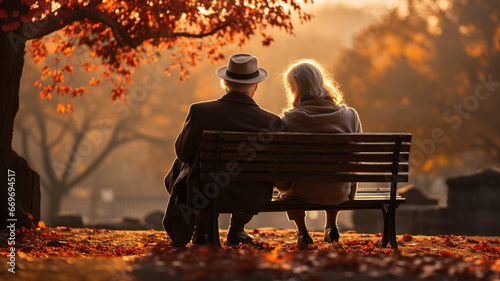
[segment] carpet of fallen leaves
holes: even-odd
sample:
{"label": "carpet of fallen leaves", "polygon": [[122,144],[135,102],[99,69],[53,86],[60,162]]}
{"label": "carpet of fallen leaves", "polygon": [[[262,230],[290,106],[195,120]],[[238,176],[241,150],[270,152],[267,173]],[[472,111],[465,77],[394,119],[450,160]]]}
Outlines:
{"label": "carpet of fallen leaves", "polygon": [[398,235],[398,250],[381,247],[381,234],[360,234],[353,232],[342,233],[340,243],[322,243],[322,232],[312,232],[315,244],[300,248],[295,242],[296,236],[294,231],[269,228],[256,229],[249,231],[256,238],[254,243],[231,246],[225,243],[226,232],[221,230],[222,247],[188,245],[181,248],[171,246],[167,235],[160,231],[116,231],[97,229],[57,227],[16,233],[16,274],[8,273],[9,249],[7,245],[8,232],[0,232],[1,271],[0,280],[68,280],[69,275],[74,280],[253,280],[325,280],[348,277],[352,280],[416,280],[424,278],[438,280],[500,280],[500,237],[491,237],[443,235],[436,236]]}

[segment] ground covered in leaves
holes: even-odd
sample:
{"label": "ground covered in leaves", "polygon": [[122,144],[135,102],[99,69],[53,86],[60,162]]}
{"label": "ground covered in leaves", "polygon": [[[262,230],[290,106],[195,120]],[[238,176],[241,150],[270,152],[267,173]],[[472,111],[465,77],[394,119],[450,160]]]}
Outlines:
{"label": "ground covered in leaves", "polygon": [[234,246],[225,244],[225,232],[221,231],[222,247],[188,245],[182,248],[172,247],[166,233],[159,231],[114,231],[99,229],[44,228],[33,231],[16,233],[15,274],[7,270],[11,267],[7,241],[9,232],[0,233],[1,266],[0,279],[6,280],[153,280],[330,280],[334,278],[352,280],[417,280],[421,279],[444,280],[500,280],[500,237],[489,237],[444,235],[440,236],[398,235],[399,249],[381,248],[381,234],[359,234],[352,232],[342,233],[340,243],[322,243],[322,233],[316,232],[312,233],[315,244],[308,247],[297,247],[295,231],[265,228],[248,231],[257,238],[254,243]]}

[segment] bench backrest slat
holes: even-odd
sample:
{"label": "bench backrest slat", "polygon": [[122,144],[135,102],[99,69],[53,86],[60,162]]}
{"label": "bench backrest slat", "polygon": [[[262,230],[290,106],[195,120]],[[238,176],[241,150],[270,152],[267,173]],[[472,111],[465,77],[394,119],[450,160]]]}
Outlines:
{"label": "bench backrest slat", "polygon": [[[295,142],[304,143],[310,142],[319,143],[338,143],[361,142],[395,142],[395,135],[403,135],[402,142],[411,142],[411,134],[407,133],[396,134],[384,133],[361,133],[335,134],[336,138],[332,138],[332,133],[295,133],[291,132],[283,133],[253,133],[253,137],[249,138],[249,132],[225,132],[224,137],[224,141],[251,141],[255,139],[257,141],[263,143],[267,141],[291,143]],[[218,131],[212,131],[206,130],[203,139],[208,140],[216,140],[218,135]]]}
{"label": "bench backrest slat", "polygon": [[[348,153],[311,153],[308,154],[304,153],[277,153],[260,151],[260,153],[254,153],[254,151],[244,151],[238,152],[228,151],[224,151],[220,160],[245,161],[258,161],[274,163],[279,162],[287,162],[291,163],[298,162],[302,163],[321,162],[328,162],[332,163],[339,162],[375,162],[379,163],[382,162],[389,163],[393,161],[393,153],[387,153],[354,154]],[[216,153],[209,151],[202,151],[201,158],[204,160],[214,160],[216,157]],[[408,151],[400,154],[399,161],[402,162],[408,162],[409,156]]]}
{"label": "bench backrest slat", "polygon": [[[306,165],[302,163],[289,163],[286,165],[277,162],[273,163],[264,163],[257,161],[249,162],[242,162],[238,164],[242,170],[252,172],[262,171],[262,165],[264,164],[269,171],[280,172],[335,172],[341,172],[376,173],[374,172],[383,173],[392,173],[392,165],[385,163],[330,163],[326,166],[325,163],[310,163]],[[201,171],[211,171],[215,169],[215,165],[213,160],[201,161]],[[409,163],[402,163],[398,165],[399,169],[398,171],[402,173],[409,171]],[[229,161],[221,161],[220,164],[223,167],[229,165]]]}
{"label": "bench backrest slat", "polygon": [[[329,153],[378,152],[388,152],[392,153],[396,145],[384,143],[347,143],[325,144],[318,144],[312,145],[308,143],[273,143],[265,144],[266,151],[273,152],[281,152],[285,151],[295,153]],[[248,150],[252,150],[259,147],[253,147],[251,143],[247,143],[239,141],[227,141],[223,143],[221,148],[225,151],[233,151],[235,152]],[[216,145],[216,141],[205,141],[202,145],[202,150],[215,150]],[[410,152],[410,143],[402,143],[400,152]]]}
{"label": "bench backrest slat", "polygon": [[[266,172],[256,173],[242,172],[231,176],[231,181],[256,181],[263,182],[286,181],[295,181],[318,182],[390,182],[392,178],[390,174],[384,175],[378,175],[338,173],[334,173],[330,174],[322,173],[315,174],[311,173],[264,173]],[[203,181],[209,181],[213,180],[215,176],[211,176],[211,173],[203,174],[199,177]],[[405,175],[398,175],[397,180],[400,182],[408,182],[408,174]]]}
{"label": "bench backrest slat", "polygon": [[[232,171],[230,180],[237,181],[330,181],[347,182],[351,181],[360,182],[391,182],[393,172],[397,171],[397,182],[408,181],[409,157],[411,134],[373,134],[361,133],[347,134],[273,133],[224,132],[212,131],[203,131],[200,159],[201,167],[201,178],[204,182],[213,180],[213,175],[221,171]],[[399,158],[395,158],[394,153],[399,146]],[[399,138],[403,143],[396,145]]]}

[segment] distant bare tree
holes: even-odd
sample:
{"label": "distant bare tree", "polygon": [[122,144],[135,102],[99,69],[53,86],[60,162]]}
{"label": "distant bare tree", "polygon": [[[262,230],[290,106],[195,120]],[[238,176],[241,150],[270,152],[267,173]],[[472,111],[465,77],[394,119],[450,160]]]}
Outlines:
{"label": "distant bare tree", "polygon": [[[137,141],[144,141],[155,144],[164,144],[166,139],[165,135],[158,124],[152,116],[144,115],[144,109],[149,106],[144,102],[134,108],[121,103],[110,107],[98,102],[90,104],[83,99],[82,109],[68,115],[62,115],[55,112],[53,104],[45,103],[43,107],[36,101],[26,101],[22,103],[21,116],[16,123],[16,131],[19,135],[22,153],[31,163],[41,165],[37,168],[41,173],[41,185],[47,193],[50,203],[48,207],[48,222],[51,223],[60,210],[62,199],[67,195],[69,191],[91,175],[113,151],[129,143]],[[34,147],[38,153],[32,152]]]}

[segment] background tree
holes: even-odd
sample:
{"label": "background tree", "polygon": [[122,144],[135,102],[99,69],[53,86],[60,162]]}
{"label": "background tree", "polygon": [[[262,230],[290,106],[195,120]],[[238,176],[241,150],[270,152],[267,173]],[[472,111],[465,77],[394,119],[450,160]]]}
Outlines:
{"label": "background tree", "polygon": [[[11,148],[14,121],[19,105],[19,84],[23,69],[26,41],[30,40],[27,53],[34,57],[35,63],[44,59],[50,49],[54,49],[56,63],[69,56],[78,48],[89,49],[91,59],[76,66],[91,71],[98,68],[102,71],[100,76],[91,80],[90,85],[98,85],[107,79],[115,85],[110,95],[114,101],[126,93],[126,84],[134,83],[130,78],[130,73],[144,62],[154,60],[162,50],[171,50],[172,65],[165,70],[169,73],[172,67],[177,67],[182,79],[190,76],[186,67],[194,65],[203,55],[213,61],[224,59],[221,48],[230,43],[243,44],[254,34],[261,34],[263,45],[267,45],[273,40],[268,34],[267,27],[280,27],[287,33],[292,33],[291,15],[294,11],[303,20],[308,20],[310,16],[302,12],[298,1],[247,1],[245,6],[239,1],[161,1],[143,0],[139,1],[65,0],[58,1],[44,0],[1,0],[0,5],[0,54],[0,85],[2,89],[0,104],[0,148],[2,157],[0,163],[1,200],[3,206],[6,200],[7,169],[17,170],[16,179],[23,179],[27,173],[33,173],[27,164]],[[55,93],[71,97],[84,95],[87,91],[85,87],[75,88],[64,84],[64,76],[74,72],[74,67],[68,63],[58,68],[44,67],[41,80],[35,82],[41,89],[40,98],[50,98]],[[16,185],[18,198],[32,188],[19,181]],[[57,105],[58,112],[70,112],[73,106],[67,102]],[[1,227],[5,227],[7,212],[2,210]]]}
{"label": "background tree", "polygon": [[[154,97],[150,95],[134,101],[133,97],[129,98],[129,104],[114,103],[111,107],[103,101],[103,95],[92,100],[84,99],[76,102],[81,109],[69,115],[61,116],[55,111],[53,102],[46,102],[42,104],[33,99],[27,99],[21,103],[22,113],[18,118],[15,124],[15,128],[21,143],[21,152],[31,164],[41,168],[41,185],[49,197],[47,223],[51,223],[60,210],[62,200],[68,192],[95,172],[108,156],[119,148],[131,142],[144,141],[157,145],[163,145],[169,140],[173,140],[176,136],[169,135],[162,121],[165,117],[152,110],[149,104]],[[103,90],[99,90],[95,95],[102,94]]]}
{"label": "background tree", "polygon": [[487,0],[453,1],[420,1],[408,1],[407,10],[395,9],[387,14],[383,21],[367,27],[354,39],[353,48],[342,56],[336,65],[336,77],[341,81],[349,103],[359,111],[365,131],[408,131],[414,134],[411,163],[413,172],[440,173],[444,176],[456,175],[487,164],[500,164],[500,132],[497,121],[500,117],[500,96],[500,2]]}

